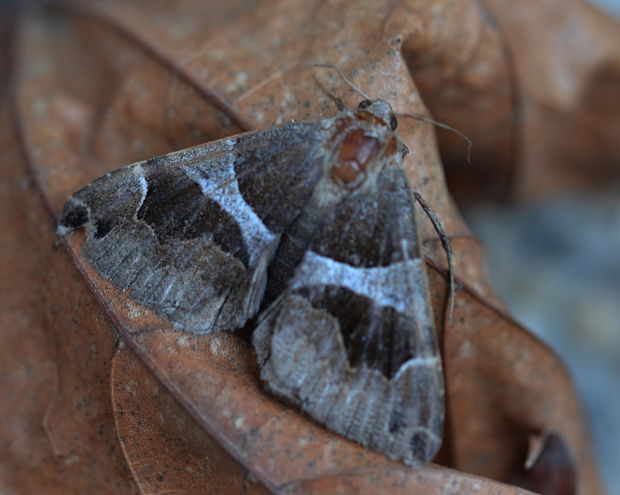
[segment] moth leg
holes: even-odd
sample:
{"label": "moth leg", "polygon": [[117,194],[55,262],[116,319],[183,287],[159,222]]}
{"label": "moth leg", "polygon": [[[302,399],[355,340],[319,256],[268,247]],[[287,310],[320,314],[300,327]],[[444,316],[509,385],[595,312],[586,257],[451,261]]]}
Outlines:
{"label": "moth leg", "polygon": [[444,250],[446,254],[448,263],[449,287],[450,285],[448,319],[451,323],[454,309],[455,293],[455,282],[453,268],[453,253],[450,241],[438,217],[429,204],[418,192],[414,192],[414,197],[423,209],[430,220],[441,241]]}

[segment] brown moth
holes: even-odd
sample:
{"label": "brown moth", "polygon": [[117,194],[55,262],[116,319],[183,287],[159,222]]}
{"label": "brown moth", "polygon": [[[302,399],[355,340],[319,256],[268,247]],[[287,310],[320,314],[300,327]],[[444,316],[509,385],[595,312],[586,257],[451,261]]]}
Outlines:
{"label": "brown moth", "polygon": [[[126,166],[94,181],[70,197],[63,208],[57,232],[61,237],[78,228],[85,228],[84,254],[101,275],[136,301],[172,321],[177,328],[192,332],[205,333],[236,329],[258,313],[258,324],[252,338],[263,379],[271,391],[293,403],[331,430],[416,467],[431,461],[441,443],[444,414],[444,384],[414,206],[417,198],[428,212],[427,204],[410,190],[402,164],[407,150],[396,133],[397,120],[388,102],[364,99],[354,111],[338,103],[341,112],[334,117],[241,134]],[[437,221],[432,217],[446,247],[450,246]]]}

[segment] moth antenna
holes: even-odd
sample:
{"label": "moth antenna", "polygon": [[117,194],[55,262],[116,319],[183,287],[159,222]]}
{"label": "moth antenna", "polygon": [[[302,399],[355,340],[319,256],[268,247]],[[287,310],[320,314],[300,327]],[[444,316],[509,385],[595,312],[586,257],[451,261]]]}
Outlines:
{"label": "moth antenna", "polygon": [[467,162],[470,163],[471,161],[471,156],[472,140],[463,133],[457,129],[453,127],[443,123],[434,120],[419,114],[412,114],[396,113],[397,116],[402,117],[410,118],[424,122],[450,131],[458,135],[464,139],[468,143],[467,156]]}
{"label": "moth antenna", "polygon": [[336,71],[341,79],[354,91],[360,95],[365,99],[370,100],[371,98],[360,89],[348,79],[340,69],[340,68],[334,65],[330,64],[323,64],[315,63],[314,66],[317,67],[332,69]]}
{"label": "moth antenna", "polygon": [[314,79],[316,83],[323,92],[334,102],[336,106],[339,111],[343,111],[346,107],[347,108],[342,99],[334,95],[328,90],[323,86],[316,76],[313,76]]}
{"label": "moth antenna", "polygon": [[448,264],[449,286],[449,297],[448,320],[451,324],[454,310],[455,296],[455,282],[453,268],[453,253],[450,240],[446,234],[440,221],[428,202],[418,193],[414,192],[415,198],[431,221],[435,230],[440,238],[442,245],[447,257]]}

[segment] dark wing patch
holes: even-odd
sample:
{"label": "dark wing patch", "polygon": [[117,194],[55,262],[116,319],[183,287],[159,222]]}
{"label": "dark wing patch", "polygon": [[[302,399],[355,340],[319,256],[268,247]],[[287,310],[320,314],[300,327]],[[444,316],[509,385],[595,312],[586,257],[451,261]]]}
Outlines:
{"label": "dark wing patch", "polygon": [[71,204],[66,204],[61,215],[59,222],[59,228],[62,229],[62,233],[82,227],[89,219],[88,209],[84,205],[73,203]]}
{"label": "dark wing patch", "polygon": [[[311,247],[317,253],[343,263],[358,267],[379,267],[420,256],[416,230],[407,182],[404,176],[396,178],[390,173],[383,173],[379,176],[377,186],[361,194],[354,194],[345,202],[332,210],[325,219],[323,228],[313,240]],[[405,231],[394,231],[396,219]],[[401,245],[404,238],[408,241],[405,246]]]}
{"label": "dark wing patch", "polygon": [[[252,208],[271,232],[280,233],[286,228],[306,203],[316,183],[323,171],[322,167],[316,165],[325,158],[316,138],[314,129],[310,128],[304,132],[289,132],[287,128],[274,129],[272,134],[255,133],[247,139],[246,151],[236,157],[234,167],[238,178],[239,190],[244,199]],[[313,153],[304,153],[312,142],[315,142]]]}
{"label": "dark wing patch", "polygon": [[370,298],[356,293],[346,288],[334,285],[302,287],[292,292],[307,299],[313,308],[326,311],[337,320],[347,354],[348,363],[354,368],[365,367],[377,370],[390,380],[405,362],[416,356],[433,356],[434,347],[427,342],[421,342],[410,337],[418,334],[415,318],[400,312],[389,306],[379,306]]}
{"label": "dark wing patch", "polygon": [[204,194],[199,184],[190,178],[181,167],[149,167],[145,177],[148,188],[146,196],[137,212],[137,219],[147,223],[153,230],[160,243],[168,243],[177,244],[184,240],[194,239],[203,236],[209,236],[221,249],[237,258],[247,267],[249,262],[249,257],[240,227],[232,216],[227,213],[218,203]]}
{"label": "dark wing patch", "polygon": [[111,231],[114,226],[114,219],[100,218],[95,221],[95,230],[94,235],[95,239],[102,239]]}

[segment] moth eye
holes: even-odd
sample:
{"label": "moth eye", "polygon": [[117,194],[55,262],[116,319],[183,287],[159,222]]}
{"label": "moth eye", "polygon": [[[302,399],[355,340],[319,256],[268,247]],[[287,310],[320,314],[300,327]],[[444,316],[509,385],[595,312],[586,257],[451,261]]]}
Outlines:
{"label": "moth eye", "polygon": [[366,100],[362,100],[358,105],[357,109],[359,110],[363,110],[370,106],[372,102],[370,101],[372,100],[364,99]]}
{"label": "moth eye", "polygon": [[393,114],[390,115],[389,124],[392,131],[396,130],[398,123],[396,116]]}

